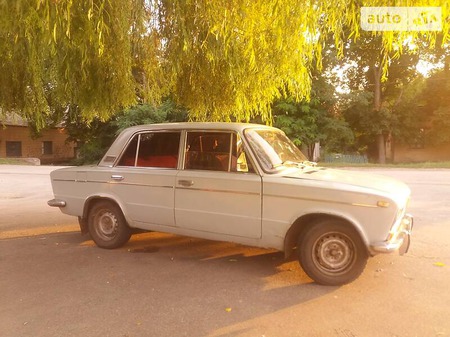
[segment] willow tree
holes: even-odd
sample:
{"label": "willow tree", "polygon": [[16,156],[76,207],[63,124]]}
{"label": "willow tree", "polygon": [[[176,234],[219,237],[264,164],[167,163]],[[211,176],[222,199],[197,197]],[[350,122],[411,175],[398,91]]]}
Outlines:
{"label": "willow tree", "polygon": [[[246,121],[259,114],[268,123],[271,119],[270,103],[275,99],[288,93],[299,100],[309,97],[311,83],[309,73],[312,67],[321,68],[321,54],[325,41],[331,33],[334,37],[334,44],[340,53],[348,31],[353,39],[357,39],[360,32],[360,0],[311,1],[269,0],[262,1],[214,0],[0,0],[0,113],[15,111],[43,125],[47,116],[52,116],[55,106],[70,106],[87,121],[95,116],[106,119],[119,109],[135,103],[137,99],[157,102],[163,95],[171,93],[177,102],[190,109],[192,120],[237,120]],[[386,77],[390,58],[400,55],[405,38],[411,41],[425,34],[431,45],[436,41],[437,32],[374,32],[382,37],[383,69]],[[445,0],[396,1],[395,6],[442,6],[443,22],[442,44],[449,43],[449,3]],[[367,0],[363,6],[387,6],[393,3],[388,0]]]}
{"label": "willow tree", "polygon": [[132,45],[135,36],[142,28],[145,17],[141,12],[137,12],[137,3],[129,1],[87,0],[2,0],[0,6],[0,113],[14,111],[36,122],[38,126],[43,126],[47,118],[54,113],[56,107],[71,107],[85,119],[90,120],[95,116],[105,119],[122,106],[126,106],[134,103],[136,82],[131,73],[137,62]]}

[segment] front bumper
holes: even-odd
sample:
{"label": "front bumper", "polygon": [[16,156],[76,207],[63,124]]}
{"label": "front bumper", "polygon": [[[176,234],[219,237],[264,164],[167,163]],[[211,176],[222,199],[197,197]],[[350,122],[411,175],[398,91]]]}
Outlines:
{"label": "front bumper", "polygon": [[409,214],[405,214],[401,221],[400,225],[397,230],[389,240],[373,244],[369,247],[372,254],[374,255],[378,253],[390,253],[395,251],[399,251],[400,255],[402,255],[408,252],[410,244],[410,239],[413,227],[413,216]]}

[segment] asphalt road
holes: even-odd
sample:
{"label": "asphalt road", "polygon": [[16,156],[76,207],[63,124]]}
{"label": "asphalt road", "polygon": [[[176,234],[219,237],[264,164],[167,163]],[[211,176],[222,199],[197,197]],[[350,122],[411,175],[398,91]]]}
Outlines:
{"label": "asphalt road", "polygon": [[285,261],[281,253],[231,244],[156,233],[137,234],[124,248],[109,251],[96,248],[90,238],[79,235],[76,219],[47,206],[46,202],[52,195],[48,173],[55,167],[0,166],[0,336],[121,336],[230,336],[334,336],[339,337],[372,336],[450,336],[450,244],[450,170],[379,169],[366,171],[393,176],[408,183],[414,193],[409,210],[416,216],[411,250],[406,256],[380,255],[370,259],[363,275],[351,284],[340,287],[327,287],[314,284],[303,272],[296,261]]}

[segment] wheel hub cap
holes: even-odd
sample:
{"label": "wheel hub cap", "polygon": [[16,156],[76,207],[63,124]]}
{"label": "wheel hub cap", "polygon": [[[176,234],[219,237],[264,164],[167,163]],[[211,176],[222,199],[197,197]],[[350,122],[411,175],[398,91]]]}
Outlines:
{"label": "wheel hub cap", "polygon": [[99,217],[98,222],[99,234],[104,237],[109,238],[113,237],[114,236],[117,229],[117,220],[113,213],[105,212]]}
{"label": "wheel hub cap", "polygon": [[352,263],[354,254],[353,253],[351,242],[344,236],[336,234],[328,234],[323,236],[316,242],[315,257],[316,263],[318,263],[321,268],[333,273],[343,271]]}

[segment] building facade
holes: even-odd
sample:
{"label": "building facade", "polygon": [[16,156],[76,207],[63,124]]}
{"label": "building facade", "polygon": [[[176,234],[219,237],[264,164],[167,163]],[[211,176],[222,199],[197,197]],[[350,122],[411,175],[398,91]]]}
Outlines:
{"label": "building facade", "polygon": [[435,162],[450,161],[450,144],[445,144],[429,146],[417,147],[412,147],[406,144],[396,144],[395,149],[394,162],[397,163],[427,162]]}
{"label": "building facade", "polygon": [[41,164],[65,163],[75,158],[76,152],[76,143],[66,142],[67,136],[63,127],[56,127],[48,129],[42,131],[40,136],[37,138],[32,137],[28,123],[18,116],[10,117],[10,116],[0,121],[0,158],[36,158],[40,160]]}

